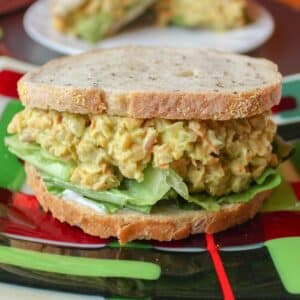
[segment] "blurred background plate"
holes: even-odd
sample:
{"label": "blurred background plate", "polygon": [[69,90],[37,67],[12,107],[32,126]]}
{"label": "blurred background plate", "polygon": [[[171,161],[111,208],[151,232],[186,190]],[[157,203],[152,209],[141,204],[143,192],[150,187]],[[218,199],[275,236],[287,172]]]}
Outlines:
{"label": "blurred background plate", "polygon": [[248,25],[241,29],[235,29],[225,32],[215,32],[210,30],[202,29],[193,30],[174,27],[161,28],[153,26],[141,26],[140,23],[135,27],[130,27],[115,35],[95,44],[90,44],[82,40],[69,36],[64,35],[54,31],[51,26],[49,0],[39,0],[29,8],[24,17],[24,27],[29,36],[37,42],[53,50],[66,54],[76,54],[90,49],[96,47],[114,47],[126,45],[169,46],[195,47],[216,49],[226,51],[240,52],[242,53],[250,51],[260,46],[272,35],[274,28],[274,22],[270,13],[260,5],[254,2],[250,2],[249,7],[249,15],[254,21]]}

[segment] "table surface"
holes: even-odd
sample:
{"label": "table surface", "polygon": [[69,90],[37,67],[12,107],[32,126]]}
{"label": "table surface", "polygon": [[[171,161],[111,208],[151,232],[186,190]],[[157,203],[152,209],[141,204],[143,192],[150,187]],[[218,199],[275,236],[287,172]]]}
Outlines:
{"label": "table surface", "polygon": [[[281,72],[285,75],[292,74],[300,72],[300,10],[297,10],[274,0],[259,0],[259,2],[267,8],[272,14],[275,20],[276,27],[273,36],[262,46],[248,54],[252,56],[268,58],[278,64]],[[0,16],[0,25],[3,29],[5,34],[0,50],[3,53],[7,52],[11,56],[21,60],[35,64],[42,64],[51,59],[62,55],[38,44],[29,38],[25,32],[22,23],[24,9],[4,16]]]}

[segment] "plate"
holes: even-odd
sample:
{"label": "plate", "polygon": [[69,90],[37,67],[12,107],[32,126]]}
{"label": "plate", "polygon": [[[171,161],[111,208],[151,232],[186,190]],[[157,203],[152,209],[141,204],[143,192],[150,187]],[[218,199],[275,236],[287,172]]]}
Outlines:
{"label": "plate", "polygon": [[274,22],[271,15],[263,6],[251,1],[249,7],[249,13],[255,21],[242,29],[236,29],[221,33],[203,29],[196,30],[192,30],[175,27],[160,28],[152,26],[143,27],[139,26],[135,28],[126,29],[114,36],[105,39],[100,42],[93,45],[79,39],[56,32],[51,26],[51,21],[49,5],[49,0],[39,0],[30,7],[25,14],[24,19],[24,26],[26,31],[31,38],[37,42],[53,50],[66,54],[76,54],[93,48],[110,47],[115,47],[127,45],[158,46],[173,46],[207,48],[236,52],[248,52],[260,46],[272,35],[274,28]]}
{"label": "plate", "polygon": [[[113,239],[101,239],[87,235],[79,229],[60,222],[41,210],[36,199],[26,185],[23,164],[5,149],[3,141],[9,121],[23,107],[17,99],[16,83],[25,71],[34,67],[6,58],[0,58],[0,228],[0,298],[9,299],[124,299],[216,299],[248,299],[251,294],[256,299],[300,299],[300,164],[300,142],[294,142],[298,152],[280,168],[283,179],[282,183],[265,203],[259,214],[251,221],[224,232],[212,235],[198,234],[184,240],[174,242],[138,241],[121,246]],[[284,78],[283,95],[281,104],[273,109],[275,119],[283,136],[293,140],[300,137],[300,74]]]}

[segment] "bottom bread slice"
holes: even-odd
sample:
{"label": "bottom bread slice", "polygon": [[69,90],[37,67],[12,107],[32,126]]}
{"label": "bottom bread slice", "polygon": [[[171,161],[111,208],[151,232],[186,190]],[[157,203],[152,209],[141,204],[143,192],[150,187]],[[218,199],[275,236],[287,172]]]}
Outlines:
{"label": "bottom bread slice", "polygon": [[270,195],[271,191],[267,191],[260,193],[250,201],[246,203],[224,205],[218,212],[201,210],[193,211],[179,209],[175,206],[166,205],[153,210],[151,214],[145,214],[133,211],[125,210],[112,214],[103,214],[89,207],[73,201],[67,201],[48,192],[44,183],[37,170],[26,162],[25,167],[27,175],[27,182],[34,192],[44,211],[49,212],[56,218],[62,222],[66,222],[79,227],[85,232],[91,235],[103,238],[113,237],[117,237],[122,244],[132,240],[139,239],[152,239],[162,241],[179,240],[187,237],[192,234],[201,233],[215,233],[244,222],[251,218],[256,214],[264,200]]}

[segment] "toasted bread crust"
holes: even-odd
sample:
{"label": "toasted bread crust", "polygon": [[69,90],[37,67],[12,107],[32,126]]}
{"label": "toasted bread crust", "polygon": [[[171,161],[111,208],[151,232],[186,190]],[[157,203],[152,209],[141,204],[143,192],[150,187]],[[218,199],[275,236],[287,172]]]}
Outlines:
{"label": "toasted bread crust", "polygon": [[270,191],[259,193],[251,202],[231,205],[225,205],[219,212],[197,211],[186,211],[175,208],[167,208],[147,215],[136,212],[124,212],[113,214],[101,214],[88,207],[82,205],[75,202],[66,201],[49,193],[46,188],[36,169],[27,163],[25,165],[28,183],[36,195],[41,205],[46,212],[50,211],[54,217],[63,222],[78,226],[85,232],[91,235],[98,236],[102,238],[117,237],[122,244],[132,240],[139,239],[152,239],[162,241],[179,240],[187,237],[192,234],[207,232],[208,233],[215,233],[244,222],[253,217],[259,209],[264,199],[269,196]]}
{"label": "toasted bread crust", "polygon": [[224,120],[248,117],[262,113],[279,103],[281,94],[281,83],[282,79],[276,65],[266,60],[219,52],[191,49],[154,48],[129,47],[127,48],[103,49],[73,57],[68,57],[56,59],[39,69],[25,75],[18,83],[18,89],[21,101],[28,107],[86,114],[105,114],[136,118],[195,119],[205,119]]}

